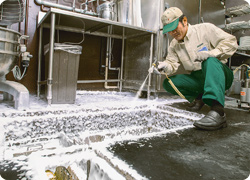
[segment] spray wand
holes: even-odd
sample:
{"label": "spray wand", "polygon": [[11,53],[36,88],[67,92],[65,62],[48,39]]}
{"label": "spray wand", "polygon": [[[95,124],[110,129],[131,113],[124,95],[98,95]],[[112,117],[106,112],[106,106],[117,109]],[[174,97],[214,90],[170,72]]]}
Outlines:
{"label": "spray wand", "polygon": [[164,69],[160,70],[157,68],[158,64],[157,60],[156,60],[151,64],[153,65],[149,68],[148,72],[150,73],[154,73],[158,75],[161,75],[163,73],[159,72],[163,70]]}

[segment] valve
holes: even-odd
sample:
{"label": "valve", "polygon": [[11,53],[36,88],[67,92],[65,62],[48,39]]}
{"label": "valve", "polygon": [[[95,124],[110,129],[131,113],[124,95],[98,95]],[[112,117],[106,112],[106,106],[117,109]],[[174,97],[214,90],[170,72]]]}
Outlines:
{"label": "valve", "polygon": [[32,56],[34,55],[29,54],[31,53],[26,51],[27,50],[26,45],[22,44],[20,44],[20,49],[22,60],[22,66],[27,68],[29,66],[30,58],[34,57]]}
{"label": "valve", "polygon": [[31,58],[34,56],[32,55],[28,52],[24,52],[23,54],[22,52],[22,66],[24,67],[28,67],[29,66],[30,58]]}

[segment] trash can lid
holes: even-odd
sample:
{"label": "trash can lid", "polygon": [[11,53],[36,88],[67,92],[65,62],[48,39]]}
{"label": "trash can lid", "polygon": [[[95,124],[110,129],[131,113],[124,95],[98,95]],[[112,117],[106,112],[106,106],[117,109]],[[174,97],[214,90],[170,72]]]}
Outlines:
{"label": "trash can lid", "polygon": [[[82,52],[82,46],[69,44],[61,43],[54,43],[54,50],[60,50],[65,51],[69,53],[76,54],[81,54]],[[51,44],[48,44],[44,46],[44,55],[48,53],[49,51],[49,45]]]}

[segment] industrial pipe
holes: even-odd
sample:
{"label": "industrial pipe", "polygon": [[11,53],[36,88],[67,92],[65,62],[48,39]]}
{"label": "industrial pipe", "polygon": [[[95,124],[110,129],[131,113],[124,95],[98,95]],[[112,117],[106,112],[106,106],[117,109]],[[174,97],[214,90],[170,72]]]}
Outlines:
{"label": "industrial pipe", "polygon": [[39,5],[43,5],[49,7],[59,8],[62,9],[76,12],[89,15],[96,16],[99,14],[93,12],[89,12],[84,10],[73,7],[62,5],[54,3],[48,2],[49,1],[39,0],[35,0],[35,2]]}
{"label": "industrial pipe", "polygon": [[[151,34],[151,38],[150,51],[149,65],[151,66],[153,59],[153,42],[154,36],[155,35]],[[149,99],[150,95],[151,87],[150,89],[151,85],[151,81],[152,77],[151,78],[151,73],[149,73],[148,83],[147,94],[147,98]]]}
{"label": "industrial pipe", "polygon": [[123,81],[123,76],[124,62],[124,55],[125,49],[124,51],[125,37],[125,29],[123,26],[122,33],[122,47],[121,60],[121,64],[120,77],[121,81],[120,82],[120,88],[119,86],[120,93],[122,91]]}
{"label": "industrial pipe", "polygon": [[[105,72],[105,80],[108,80],[108,70],[118,70],[118,76],[120,76],[120,68],[111,68],[111,52],[112,54],[111,50],[112,52],[111,45],[111,37],[108,37],[107,40],[107,44],[106,57]],[[117,86],[108,86],[108,82],[106,81],[104,85],[105,88],[107,89],[118,88],[119,86],[119,82]],[[109,28],[108,26],[108,34],[112,34],[112,24]],[[118,78],[119,80],[119,77]]]}
{"label": "industrial pipe", "polygon": [[[28,24],[29,10],[29,0],[26,0],[26,9],[25,13],[26,11],[25,16],[25,33],[24,33],[27,37],[28,33]],[[26,39],[25,44],[27,47],[27,41]]]}
{"label": "industrial pipe", "polygon": [[52,13],[51,16],[51,21],[50,38],[50,43],[49,60],[48,70],[47,87],[47,96],[48,104],[51,105],[52,101],[52,84],[53,78],[52,74],[53,68],[53,62],[54,50],[53,52],[54,47],[54,43],[55,27],[55,13]]}
{"label": "industrial pipe", "polygon": [[39,29],[39,37],[38,52],[38,73],[37,88],[37,97],[40,97],[41,83],[40,85],[41,81],[41,70],[42,54],[42,39],[43,29],[43,25],[41,25]]}

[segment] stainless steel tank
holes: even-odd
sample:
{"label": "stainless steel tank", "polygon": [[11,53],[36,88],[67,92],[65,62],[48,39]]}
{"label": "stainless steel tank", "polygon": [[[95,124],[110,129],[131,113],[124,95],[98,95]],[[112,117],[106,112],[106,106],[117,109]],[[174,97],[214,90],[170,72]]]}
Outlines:
{"label": "stainless steel tank", "polygon": [[[15,79],[20,80],[24,77],[27,67],[28,67],[31,56],[28,51],[27,53],[25,44],[21,44],[21,39],[25,39],[29,36],[23,35],[23,36],[18,32],[10,29],[12,24],[22,22],[24,17],[24,0],[0,0],[0,92],[3,93],[3,100],[14,101],[14,105],[15,109],[25,109],[29,108],[29,92],[27,88],[23,85],[17,82],[13,81],[6,80],[5,76],[12,70],[14,75]],[[17,64],[19,57],[22,57],[22,65],[24,68],[23,74]]]}
{"label": "stainless steel tank", "polygon": [[98,16],[105,19],[111,20],[115,20],[115,15],[113,7],[116,4],[112,2],[108,2],[108,1],[102,4],[97,7]]}
{"label": "stainless steel tank", "polygon": [[21,34],[17,32],[6,28],[0,27],[0,77],[3,77],[12,70],[17,63],[19,56],[19,40],[21,36]]}
{"label": "stainless steel tank", "polygon": [[9,73],[14,67],[17,63],[18,58],[20,54],[19,47],[20,44],[19,40],[21,36],[21,34],[20,33],[15,31],[8,28],[6,28],[15,23],[22,22],[24,18],[25,11],[24,4],[25,0],[3,0],[5,1],[1,1],[0,6],[0,57],[0,79],[4,79],[5,75]]}

